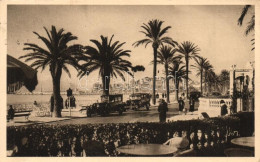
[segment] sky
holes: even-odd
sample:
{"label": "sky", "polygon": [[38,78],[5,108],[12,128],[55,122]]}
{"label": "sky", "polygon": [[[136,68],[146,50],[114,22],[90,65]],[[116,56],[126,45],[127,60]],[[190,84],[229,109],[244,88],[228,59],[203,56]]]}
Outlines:
{"label": "sky", "polygon": [[[70,44],[95,45],[90,42],[91,39],[100,40],[100,35],[106,36],[110,37],[114,35],[113,41],[127,42],[122,48],[126,50],[131,50],[131,56],[129,59],[133,65],[142,65],[146,68],[144,72],[137,72],[134,77],[139,79],[145,76],[152,77],[153,67],[151,63],[153,59],[152,45],[135,47],[131,46],[134,42],[144,38],[144,36],[141,32],[141,25],[153,19],[158,19],[164,21],[163,27],[171,26],[166,36],[172,37],[176,41],[180,43],[184,41],[191,41],[200,48],[199,55],[207,58],[213,66],[216,73],[220,73],[224,69],[230,70],[231,65],[235,64],[239,68],[244,68],[247,62],[254,60],[254,51],[251,51],[252,46],[250,40],[254,37],[252,32],[246,37],[244,33],[246,24],[250,17],[250,13],[245,19],[244,25],[240,28],[237,24],[237,20],[241,13],[243,6],[232,6],[228,5],[224,6],[200,6],[182,5],[172,6],[174,5],[151,6],[147,5],[143,6],[120,5],[116,6],[102,5],[95,6],[93,5],[78,5],[68,6],[62,5],[58,6],[42,5],[9,5],[7,16],[7,45],[8,54],[17,58],[29,52],[23,50],[25,43],[34,43],[45,48],[43,44],[32,31],[37,31],[40,35],[48,37],[42,27],[45,27],[50,30],[52,25],[59,29],[63,28],[66,32],[70,32],[79,38]],[[81,83],[82,88],[89,88],[93,85],[91,84],[99,78],[97,71],[80,81],[78,81],[76,69],[70,68],[72,75],[71,79],[64,72],[61,79],[61,86],[62,90],[66,89],[72,84],[77,84]],[[51,76],[47,67],[45,71],[38,70],[38,79],[39,83],[35,91],[39,91],[42,86],[44,90],[51,90],[52,84],[46,84],[51,82]],[[158,65],[159,72],[158,76],[163,76],[163,65]],[[198,79],[195,75],[195,71],[192,71],[191,78],[198,81]],[[88,83],[86,87],[85,83],[87,79]],[[31,61],[26,64],[30,65]]]}

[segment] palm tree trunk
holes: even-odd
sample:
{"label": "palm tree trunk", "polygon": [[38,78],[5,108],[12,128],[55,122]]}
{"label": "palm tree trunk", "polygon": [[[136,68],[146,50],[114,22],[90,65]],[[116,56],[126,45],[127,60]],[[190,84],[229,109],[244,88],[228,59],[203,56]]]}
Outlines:
{"label": "palm tree trunk", "polygon": [[60,65],[56,65],[56,69],[55,66],[51,71],[52,75],[53,87],[53,94],[54,104],[53,117],[61,117],[61,111],[63,107],[63,101],[60,95],[60,81],[62,70],[59,66]]}
{"label": "palm tree trunk", "polygon": [[179,81],[177,79],[179,78],[176,78],[175,83],[175,94],[176,92],[175,96],[175,100],[178,101],[179,87]]}
{"label": "palm tree trunk", "polygon": [[153,103],[155,106],[156,102],[156,98],[155,94],[156,88],[156,76],[157,68],[156,70],[157,66],[157,48],[159,47],[154,47],[155,45],[153,47],[154,53],[154,60],[153,75]]}
{"label": "palm tree trunk", "polygon": [[167,103],[170,103],[169,94],[169,85],[168,72],[168,65],[166,62],[165,66],[166,78],[166,82],[167,96]]}
{"label": "palm tree trunk", "polygon": [[184,58],[186,59],[186,95],[188,100],[189,96],[189,92],[188,81],[189,76],[188,78],[189,64],[189,58],[188,57]]}
{"label": "palm tree trunk", "polygon": [[203,92],[203,87],[202,83],[203,79],[203,71],[201,71],[200,81],[201,87],[201,96]]}
{"label": "palm tree trunk", "polygon": [[110,78],[109,73],[107,70],[104,70],[104,76],[102,76],[103,91],[103,95],[109,95],[110,82]]}

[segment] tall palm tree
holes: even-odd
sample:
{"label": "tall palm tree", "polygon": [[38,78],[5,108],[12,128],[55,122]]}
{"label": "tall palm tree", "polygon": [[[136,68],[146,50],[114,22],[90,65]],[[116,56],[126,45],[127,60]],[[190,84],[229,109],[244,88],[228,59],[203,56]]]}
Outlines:
{"label": "tall palm tree", "polygon": [[212,87],[214,84],[214,89],[216,88],[216,84],[220,83],[219,82],[218,78],[216,74],[213,69],[207,69],[209,70],[205,71],[205,83],[207,83],[207,93],[212,92]]}
{"label": "tall palm tree", "polygon": [[173,78],[175,83],[175,99],[177,102],[178,98],[179,90],[179,85],[180,81],[184,78],[186,78],[186,74],[185,65],[182,65],[183,63],[180,59],[179,60],[175,60],[170,64],[169,69],[169,74],[174,77]]}
{"label": "tall palm tree", "polygon": [[185,60],[186,70],[186,88],[187,98],[189,98],[189,90],[188,83],[189,79],[188,81],[189,75],[188,77],[189,69],[189,60],[194,58],[197,57],[198,57],[198,53],[200,50],[197,45],[196,45],[193,43],[189,41],[185,41],[179,45],[178,44],[178,48],[177,51],[184,56]]}
{"label": "tall palm tree", "polygon": [[205,69],[209,69],[212,68],[212,64],[211,66],[209,62],[207,59],[208,58],[198,57],[194,59],[195,61],[195,65],[190,65],[193,67],[197,69],[197,73],[196,76],[200,76],[201,92],[202,95],[203,93],[203,73]]}
{"label": "tall palm tree", "polygon": [[230,78],[229,71],[225,69],[223,70],[222,70],[219,77],[220,79],[220,84],[221,82],[223,89],[222,87],[222,92],[226,93],[230,80]]}
{"label": "tall palm tree", "polygon": [[181,56],[175,56],[177,50],[169,46],[164,46],[165,45],[161,46],[161,47],[158,52],[157,59],[157,63],[160,64],[164,65],[165,71],[166,78],[165,76],[166,82],[167,99],[168,104],[170,102],[169,95],[169,64],[173,62],[178,60],[179,61]]}
{"label": "tall palm tree", "polygon": [[166,33],[171,27],[172,26],[168,26],[162,29],[161,28],[163,21],[161,21],[156,19],[154,20],[150,20],[147,25],[145,23],[140,27],[143,28],[143,31],[139,31],[144,34],[145,34],[145,39],[139,40],[132,45],[136,47],[143,44],[145,44],[145,48],[148,44],[152,44],[153,50],[154,60],[153,58],[154,63],[153,70],[153,104],[157,103],[156,102],[155,94],[156,80],[156,76],[157,68],[156,70],[157,64],[157,59],[156,61],[157,55],[157,51],[160,45],[164,43],[169,44],[173,46],[177,45],[177,42],[173,41],[173,39],[169,37],[164,36]]}
{"label": "tall palm tree", "polygon": [[48,37],[46,38],[40,35],[36,32],[32,32],[37,35],[40,40],[46,45],[47,49],[41,47],[36,44],[30,43],[26,43],[23,45],[28,46],[23,49],[31,52],[19,58],[26,58],[25,61],[35,61],[30,65],[37,70],[41,67],[43,71],[48,65],[52,78],[53,89],[54,105],[54,117],[61,117],[61,108],[62,106],[60,92],[60,81],[63,69],[69,76],[71,76],[67,65],[71,65],[78,69],[79,65],[75,57],[82,54],[81,49],[82,45],[76,45],[68,46],[67,44],[72,41],[77,39],[77,37],[72,35],[70,32],[64,33],[63,28],[57,31],[55,26],[53,26],[50,32],[44,27]]}
{"label": "tall palm tree", "polygon": [[130,50],[124,50],[121,48],[125,43],[126,42],[120,43],[119,42],[119,41],[112,43],[112,40],[114,36],[113,34],[110,39],[109,41],[108,38],[101,35],[101,43],[97,40],[90,40],[91,42],[95,44],[96,47],[88,46],[85,47],[85,52],[83,56],[79,57],[79,60],[85,61],[84,62],[81,66],[81,70],[78,75],[81,77],[94,71],[99,69],[99,74],[102,78],[103,90],[103,94],[105,95],[109,95],[110,79],[110,77],[115,77],[120,76],[125,82],[125,78],[123,73],[126,72],[130,75],[129,71],[132,67],[132,65],[130,61],[124,59],[124,57],[130,57]]}

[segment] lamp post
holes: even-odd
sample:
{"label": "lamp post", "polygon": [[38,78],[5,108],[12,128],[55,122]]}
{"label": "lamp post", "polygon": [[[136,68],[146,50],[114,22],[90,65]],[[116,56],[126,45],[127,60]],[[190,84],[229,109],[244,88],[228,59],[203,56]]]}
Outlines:
{"label": "lamp post", "polygon": [[[245,102],[241,99],[244,98],[244,93],[243,95],[244,85],[244,73],[241,74],[243,75],[239,77],[240,85],[240,111],[244,111],[244,108],[241,106],[243,106],[242,102]],[[243,90],[242,89],[243,87]]]}
{"label": "lamp post", "polygon": [[252,109],[254,112],[254,106],[255,92],[255,72],[254,63],[256,62],[253,61],[251,62],[250,63],[250,64],[252,68],[253,72],[252,81],[252,88],[253,92],[252,105]]}
{"label": "lamp post", "polygon": [[233,71],[232,70],[233,74],[233,84],[232,99],[232,108],[234,113],[238,112],[237,111],[237,102],[236,89],[235,74],[236,65],[233,65],[231,66]]}

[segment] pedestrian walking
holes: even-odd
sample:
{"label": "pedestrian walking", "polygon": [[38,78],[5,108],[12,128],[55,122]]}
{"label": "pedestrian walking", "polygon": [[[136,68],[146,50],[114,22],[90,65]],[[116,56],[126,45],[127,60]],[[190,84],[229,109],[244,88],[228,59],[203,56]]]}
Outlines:
{"label": "pedestrian walking", "polygon": [[226,116],[224,115],[228,114],[227,107],[227,105],[226,105],[224,100],[222,100],[220,101],[221,109],[221,116]]}
{"label": "pedestrian walking", "polygon": [[184,101],[185,97],[185,93],[182,93],[181,96],[181,97]]}
{"label": "pedestrian walking", "polygon": [[166,113],[168,110],[168,106],[166,102],[164,101],[166,100],[160,99],[159,102],[158,110],[159,114],[159,121],[162,122],[166,122]]}
{"label": "pedestrian walking", "polygon": [[156,96],[157,100],[159,98],[159,94],[157,92]]}
{"label": "pedestrian walking", "polygon": [[180,115],[182,111],[183,111],[185,103],[184,102],[181,96],[178,101],[179,105],[179,113]]}
{"label": "pedestrian walking", "polygon": [[190,105],[189,111],[193,114],[194,110],[195,100],[192,96],[189,101],[189,105]]}

